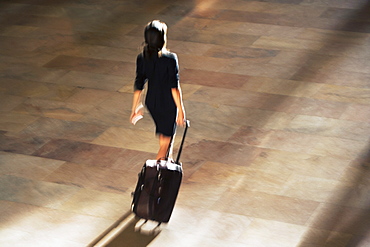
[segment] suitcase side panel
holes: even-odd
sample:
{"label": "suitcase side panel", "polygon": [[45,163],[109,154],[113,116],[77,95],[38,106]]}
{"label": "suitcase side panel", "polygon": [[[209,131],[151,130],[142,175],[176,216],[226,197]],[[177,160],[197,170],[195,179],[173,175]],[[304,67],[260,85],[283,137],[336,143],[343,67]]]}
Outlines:
{"label": "suitcase side panel", "polygon": [[146,219],[151,219],[154,209],[155,211],[154,204],[155,199],[158,189],[158,172],[156,168],[152,167],[146,167],[144,166],[142,170],[139,174],[138,182],[133,196],[132,209],[135,214],[140,217]]}
{"label": "suitcase side panel", "polygon": [[161,169],[160,174],[160,191],[159,196],[155,205],[155,211],[153,215],[153,220],[160,222],[168,222],[172,214],[173,210],[178,194],[182,179],[182,171],[176,171],[164,169]]}
{"label": "suitcase side panel", "polygon": [[159,222],[168,222],[171,216],[177,197],[182,179],[182,169],[174,170],[169,170],[163,167],[157,170],[157,167],[144,167],[139,175],[137,186],[133,195],[132,210],[138,217]]}

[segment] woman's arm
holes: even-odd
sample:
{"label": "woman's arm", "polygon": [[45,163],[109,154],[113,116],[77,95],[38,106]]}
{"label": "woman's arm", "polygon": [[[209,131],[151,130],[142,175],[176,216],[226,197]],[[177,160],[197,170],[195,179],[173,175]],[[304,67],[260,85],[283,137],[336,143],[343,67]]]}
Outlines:
{"label": "woman's arm", "polygon": [[132,106],[132,110],[130,118],[130,120],[133,124],[133,119],[137,114],[142,115],[143,115],[143,113],[141,109],[139,112],[136,112],[137,107],[138,107],[141,102],[141,100],[140,102],[142,90],[135,90],[133,96]]}
{"label": "woman's arm", "polygon": [[172,94],[173,98],[178,110],[178,115],[176,120],[176,124],[180,126],[184,126],[185,124],[186,119],[185,116],[185,110],[183,104],[182,98],[182,94],[180,86],[176,87],[178,88],[172,88]]}

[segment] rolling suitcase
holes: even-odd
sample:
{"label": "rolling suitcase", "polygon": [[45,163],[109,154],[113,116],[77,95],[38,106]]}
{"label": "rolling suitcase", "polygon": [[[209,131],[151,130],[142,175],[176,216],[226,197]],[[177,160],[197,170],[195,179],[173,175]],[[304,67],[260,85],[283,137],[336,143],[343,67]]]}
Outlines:
{"label": "rolling suitcase", "polygon": [[189,124],[187,120],[181,143],[179,149],[177,157],[175,162],[168,160],[168,151],[165,160],[147,160],[143,166],[141,171],[138,175],[138,180],[134,193],[133,191],[132,211],[139,217],[143,219],[157,221],[159,224],[168,222],[171,216],[176,200],[182,179],[183,172],[182,169],[182,165],[179,161],[183,145]]}

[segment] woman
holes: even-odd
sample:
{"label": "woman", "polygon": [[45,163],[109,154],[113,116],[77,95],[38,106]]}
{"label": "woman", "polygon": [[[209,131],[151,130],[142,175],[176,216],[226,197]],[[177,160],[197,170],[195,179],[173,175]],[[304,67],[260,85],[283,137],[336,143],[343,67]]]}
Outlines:
{"label": "woman", "polygon": [[[166,24],[157,20],[155,20],[147,24],[144,31],[144,36],[145,40],[144,45],[143,52],[137,56],[136,67],[135,89],[133,98],[132,111],[130,119],[133,124],[144,114],[140,107],[141,103],[140,100],[142,91],[146,82],[148,82],[148,87],[145,104],[151,115],[156,125],[156,133],[159,137],[159,150],[156,158],[157,160],[165,158],[172,137],[175,133],[176,125],[184,126],[185,122],[185,112],[182,100],[182,94],[179,82],[179,74],[177,54],[170,52],[166,49],[166,39],[167,28]],[[173,158],[171,149],[169,153],[169,159]]]}

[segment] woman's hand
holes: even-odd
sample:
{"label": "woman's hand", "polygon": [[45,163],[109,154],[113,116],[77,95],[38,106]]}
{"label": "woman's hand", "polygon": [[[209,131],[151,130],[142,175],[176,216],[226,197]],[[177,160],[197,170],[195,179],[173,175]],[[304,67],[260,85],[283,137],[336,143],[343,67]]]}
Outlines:
{"label": "woman's hand", "polygon": [[178,115],[176,120],[176,124],[179,126],[184,127],[185,125],[186,120],[184,111],[182,109],[178,111]]}
{"label": "woman's hand", "polygon": [[176,88],[172,88],[172,95],[175,103],[177,107],[178,111],[176,122],[177,125],[180,126],[184,127],[186,123],[185,111],[183,105],[182,99],[182,95],[180,87]]}
{"label": "woman's hand", "polygon": [[133,97],[132,106],[132,112],[130,118],[130,122],[135,125],[137,121],[143,118],[143,110],[144,106],[143,105],[140,101],[142,91],[140,90],[135,90]]}
{"label": "woman's hand", "polygon": [[130,118],[131,123],[134,125],[142,118],[143,118],[143,114],[144,114],[143,110],[144,106],[140,103],[136,108],[136,109],[132,111]]}

